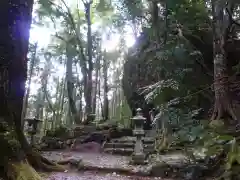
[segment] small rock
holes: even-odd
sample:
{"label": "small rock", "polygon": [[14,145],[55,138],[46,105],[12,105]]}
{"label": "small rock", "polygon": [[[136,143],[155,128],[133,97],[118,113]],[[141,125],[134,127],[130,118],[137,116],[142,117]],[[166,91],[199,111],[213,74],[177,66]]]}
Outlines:
{"label": "small rock", "polygon": [[76,167],[78,167],[79,164],[83,162],[82,161],[81,159],[71,159],[70,161],[70,165]]}

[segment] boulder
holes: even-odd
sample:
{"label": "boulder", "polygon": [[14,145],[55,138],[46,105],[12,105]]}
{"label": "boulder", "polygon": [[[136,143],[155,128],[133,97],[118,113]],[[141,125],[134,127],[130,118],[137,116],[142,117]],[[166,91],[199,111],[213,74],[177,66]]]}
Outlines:
{"label": "boulder", "polygon": [[50,137],[46,137],[46,136],[42,138],[42,141],[40,145],[41,146],[41,150],[49,150],[62,149],[66,148],[66,143],[60,139],[58,138]]}
{"label": "boulder", "polygon": [[63,126],[60,126],[53,130],[47,130],[46,132],[46,136],[49,137],[54,137],[64,139],[68,139],[70,136],[70,130],[67,128]]}
{"label": "boulder", "polygon": [[79,165],[80,163],[81,165],[82,161],[81,159],[71,159],[69,163],[72,167],[76,167],[76,169]]}
{"label": "boulder", "polygon": [[159,162],[153,165],[152,166],[150,172],[151,175],[153,176],[165,178],[170,176],[170,173],[171,175],[173,171],[172,167],[167,164],[162,162]]}
{"label": "boulder", "polygon": [[175,155],[161,155],[162,157],[152,164],[150,171],[150,175],[165,178],[178,178],[186,180],[199,179],[206,177],[207,173],[207,167],[200,163],[196,163],[189,161],[183,161],[183,159],[179,154],[179,157]]}

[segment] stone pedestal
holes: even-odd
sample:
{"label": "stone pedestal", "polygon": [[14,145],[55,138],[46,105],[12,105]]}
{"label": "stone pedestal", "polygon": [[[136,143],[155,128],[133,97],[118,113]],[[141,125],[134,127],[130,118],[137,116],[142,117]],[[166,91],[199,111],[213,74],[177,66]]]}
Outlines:
{"label": "stone pedestal", "polygon": [[133,133],[136,138],[136,141],[133,155],[132,156],[132,162],[135,164],[143,164],[147,163],[145,161],[144,147],[143,146],[142,137],[143,137],[145,133],[143,129],[144,121],[147,119],[142,116],[141,109],[137,109],[137,114],[136,116],[132,118],[133,123],[135,128],[134,127]]}
{"label": "stone pedestal", "polygon": [[29,119],[25,119],[24,122],[24,123],[27,122],[28,124],[28,130],[27,128],[28,133],[30,136],[30,144],[33,145],[35,144],[35,135],[40,132],[40,127],[42,126],[40,126],[42,122],[41,120],[34,118],[31,119],[30,117]]}

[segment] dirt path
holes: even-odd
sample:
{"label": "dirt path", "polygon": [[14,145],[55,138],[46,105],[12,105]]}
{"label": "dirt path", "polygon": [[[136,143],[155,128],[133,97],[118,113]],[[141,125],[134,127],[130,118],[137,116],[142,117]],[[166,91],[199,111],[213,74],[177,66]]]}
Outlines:
{"label": "dirt path", "polygon": [[85,164],[93,165],[101,167],[120,167],[127,166],[129,162],[129,157],[125,156],[119,156],[106,154],[88,153],[69,152],[59,152],[56,151],[52,152],[44,152],[43,155],[49,159],[56,161],[63,160],[72,159],[76,159],[76,160],[80,159],[84,161]]}
{"label": "dirt path", "polygon": [[90,171],[92,172],[81,172],[77,173],[73,172],[69,173],[54,173],[49,176],[46,180],[150,180],[159,179],[163,180],[164,179],[158,178],[138,177],[136,176],[127,176],[119,175],[115,173],[108,174],[104,174],[96,172]]}
{"label": "dirt path", "polygon": [[[135,166],[129,165],[130,157],[128,156],[123,156],[113,155],[101,153],[86,153],[74,152],[66,151],[62,152],[54,151],[52,152],[44,152],[43,155],[49,159],[56,161],[62,160],[73,159],[77,159],[75,160],[81,159],[84,163],[84,164],[96,166],[100,167],[115,168],[126,168],[137,169],[141,168],[145,169],[149,168],[149,165],[139,166]],[[163,162],[171,162],[184,161],[184,156],[180,154],[175,154],[177,155],[163,155],[161,159],[165,161]]]}
{"label": "dirt path", "polygon": [[[47,180],[119,180],[117,179],[124,180],[150,180],[159,179],[164,180],[160,178],[148,177],[130,176],[126,176],[125,173],[121,174],[121,175],[114,172],[119,172],[115,169],[125,169],[130,170],[136,174],[135,172],[148,172],[151,167],[150,165],[138,166],[134,166],[129,164],[130,157],[124,156],[119,156],[106,154],[102,153],[103,154],[93,153],[84,153],[65,151],[58,152],[54,151],[52,152],[44,152],[43,155],[49,159],[56,161],[72,159],[78,160],[81,159],[84,164],[89,166],[109,168],[111,169],[110,174],[105,171],[98,172],[94,171],[79,171],[79,172],[71,170],[65,173],[53,173],[48,176]],[[174,161],[174,159],[179,158],[179,155],[172,156],[168,157],[166,154],[164,157],[169,161],[170,160]],[[168,179],[163,179],[166,180]]]}

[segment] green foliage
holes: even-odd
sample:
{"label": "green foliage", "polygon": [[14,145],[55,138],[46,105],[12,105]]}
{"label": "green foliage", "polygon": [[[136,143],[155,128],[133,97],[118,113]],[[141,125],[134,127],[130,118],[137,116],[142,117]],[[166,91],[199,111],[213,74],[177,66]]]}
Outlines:
{"label": "green foliage", "polygon": [[69,129],[67,127],[60,125],[62,126],[60,126],[54,130],[47,130],[46,135],[46,136],[51,137],[56,137],[60,138],[63,137],[67,137],[69,134]]}
{"label": "green foliage", "polygon": [[175,92],[178,88],[178,83],[175,81],[171,79],[166,79],[168,80],[163,80],[156,83],[152,85],[148,86],[144,88],[143,89],[142,93],[147,95],[145,97],[148,102],[153,102],[158,105],[159,104],[161,104],[171,99],[174,95],[174,90]]}
{"label": "green foliage", "polygon": [[110,1],[104,0],[99,0],[99,3],[96,4],[96,9],[99,14],[99,16],[103,17],[104,18],[106,17],[107,19],[107,16],[112,15],[113,9],[114,11],[112,4],[111,5]]}
{"label": "green foliage", "polygon": [[[235,178],[239,179],[240,157],[240,149],[239,138],[235,135],[226,129],[224,125],[222,120],[210,122],[201,120],[200,123],[193,125],[193,119],[191,124],[191,122],[181,126],[178,124],[176,129],[173,128],[177,126],[175,126],[168,120],[168,133],[171,133],[166,137],[168,142],[165,145],[166,141],[163,141],[163,137],[164,133],[161,133],[158,135],[160,139],[158,139],[156,148],[157,151],[161,150],[167,151],[171,150],[180,149],[188,156],[197,162],[197,159],[210,159],[217,158],[214,160],[214,164],[208,164],[210,170],[216,166],[220,168],[217,171],[220,180],[222,178],[225,180]],[[199,151],[201,153],[199,156]]]}
{"label": "green foliage", "polygon": [[131,124],[131,119],[130,119],[132,114],[130,113],[132,113],[125,99],[116,107],[113,108],[116,108],[115,113],[111,118],[115,120],[118,127],[122,127],[129,128]]}
{"label": "green foliage", "polygon": [[125,11],[125,13],[128,17],[129,15],[129,19],[132,20],[136,18],[140,18],[143,13],[143,2],[140,0],[131,0],[133,1],[126,0],[122,0],[121,5],[122,5],[121,7],[121,11]]}
{"label": "green foliage", "polygon": [[[202,118],[207,118],[200,113],[208,111],[213,99],[209,90],[212,81],[211,76],[206,75],[206,69],[201,72],[199,64],[204,64],[208,66],[205,52],[201,50],[201,45],[208,44],[207,36],[203,37],[199,32],[204,30],[206,35],[211,31],[211,27],[208,10],[204,1],[187,1],[183,0],[179,1],[172,0],[167,2],[168,14],[168,22],[167,27],[162,20],[158,28],[164,27],[169,29],[167,36],[163,34],[162,42],[167,37],[166,42],[156,49],[154,41],[156,38],[151,28],[146,28],[144,32],[146,37],[135,47],[136,59],[145,63],[143,66],[147,72],[139,74],[146,75],[142,79],[150,81],[149,76],[153,74],[159,79],[145,85],[139,90],[144,94],[147,101],[151,102],[160,107],[161,115],[159,115],[159,122],[162,126],[159,136],[157,150],[170,150],[179,147],[183,150],[191,146],[191,154],[196,154],[196,149],[203,149],[206,157],[212,158],[220,155],[224,152],[225,158],[219,160],[224,162],[224,167],[225,175],[230,172],[231,176],[235,173],[233,171],[236,166],[232,166],[238,162],[239,153],[237,139],[230,135],[224,131],[219,129],[224,127],[221,122],[213,122],[209,125],[207,121],[199,120]],[[179,23],[181,26],[181,30],[187,37],[182,37],[176,36],[174,30]],[[151,63],[150,69],[145,67]],[[193,37],[195,41],[191,41]]]}
{"label": "green foliage", "polygon": [[209,157],[214,157],[218,156],[221,157],[220,162],[222,162],[221,170],[222,168],[223,172],[222,176],[220,177],[224,179],[239,178],[240,158],[240,145],[238,139],[235,135],[225,128],[224,123],[223,125],[223,120],[216,120],[214,123],[214,121],[207,126],[205,126],[205,128],[201,135],[200,134],[199,139],[196,143],[196,145],[202,147],[205,151],[205,155]]}
{"label": "green foliage", "polygon": [[10,127],[8,124],[3,121],[3,122],[0,123],[0,140],[1,148],[0,152],[2,155],[0,159],[0,166],[4,164],[1,163],[6,163],[7,159],[4,159],[8,157],[15,159],[18,158],[18,155],[21,149],[21,146],[19,142],[16,137],[15,131],[11,128]]}

